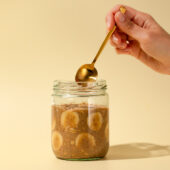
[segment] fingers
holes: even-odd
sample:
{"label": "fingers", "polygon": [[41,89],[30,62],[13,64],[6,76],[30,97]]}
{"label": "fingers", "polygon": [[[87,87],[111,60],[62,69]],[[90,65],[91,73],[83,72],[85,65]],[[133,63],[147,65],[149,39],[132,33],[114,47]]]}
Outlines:
{"label": "fingers", "polygon": [[115,48],[117,54],[128,54],[126,55],[130,54],[130,50],[127,48],[123,49],[117,48]]}
{"label": "fingers", "polygon": [[[119,29],[131,37],[137,40],[140,40],[145,33],[145,29],[142,28],[146,25],[146,21],[148,21],[150,17],[148,15],[134,9],[130,7],[122,5],[117,5],[107,14],[106,19],[107,29],[110,30],[111,30],[116,23],[119,28]],[[120,11],[120,7],[123,6],[126,8],[126,13],[124,14],[123,15]]]}
{"label": "fingers", "polygon": [[121,31],[122,31],[128,35],[139,41],[140,41],[143,36],[144,36],[145,32],[145,30],[139,26],[137,25],[127,17],[126,13],[124,14],[120,13],[122,12],[117,12],[115,15],[115,19],[116,23]]}
{"label": "fingers", "polygon": [[114,27],[115,23],[114,15],[110,12],[109,12],[106,17],[107,18],[105,18],[108,31],[109,31]]}
{"label": "fingers", "polygon": [[136,13],[140,13],[140,12],[128,6],[119,4],[115,6],[110,12],[111,13],[114,15],[119,11],[120,11],[120,7],[122,7],[122,6],[126,8],[126,14],[128,18],[132,19],[138,14]]}
{"label": "fingers", "polygon": [[117,31],[119,30],[116,30],[113,35],[112,35],[110,40],[111,44],[112,45],[117,48],[124,49],[127,47],[127,35],[123,33],[119,32]]}
{"label": "fingers", "polygon": [[126,8],[126,14],[129,19],[131,19],[135,17],[137,13],[138,12],[134,9],[127,6],[121,5],[117,5],[110,11],[109,12],[106,16],[106,20],[107,28],[109,31],[112,29],[115,24],[115,20],[114,17],[117,12],[120,11],[120,7],[123,6]]}
{"label": "fingers", "polygon": [[[138,25],[142,27],[145,21],[149,18],[150,18],[149,15],[144,13],[140,11],[138,11],[128,6],[122,5],[117,5],[112,9],[110,10],[106,17],[106,21],[110,22],[109,21],[111,20],[108,19],[107,21],[107,17],[110,18],[114,17],[116,13],[120,11],[120,7],[122,6],[126,8],[126,17],[130,19],[128,20],[133,20],[133,22],[134,22]],[[108,24],[109,26],[109,23]]]}

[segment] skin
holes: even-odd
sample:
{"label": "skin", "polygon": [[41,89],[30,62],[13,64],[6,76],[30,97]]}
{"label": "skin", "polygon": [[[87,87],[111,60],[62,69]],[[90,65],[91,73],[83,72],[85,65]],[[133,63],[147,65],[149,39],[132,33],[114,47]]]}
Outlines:
{"label": "skin", "polygon": [[[133,56],[148,66],[152,69],[160,73],[170,75],[170,36],[153,18],[153,17],[148,14],[138,11],[130,7],[123,5],[116,5],[106,16],[106,23],[108,31],[110,31],[116,23],[117,27],[118,27],[111,37],[110,42],[113,47],[115,47],[117,54],[127,54]],[[126,13],[122,14],[119,9],[122,6],[126,7]]]}

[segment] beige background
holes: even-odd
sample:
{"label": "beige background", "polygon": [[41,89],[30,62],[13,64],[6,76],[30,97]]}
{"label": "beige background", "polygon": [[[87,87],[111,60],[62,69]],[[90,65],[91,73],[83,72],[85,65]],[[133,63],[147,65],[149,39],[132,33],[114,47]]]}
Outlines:
{"label": "beige background", "polygon": [[[162,75],[154,72],[130,56],[123,55],[119,56],[115,53],[114,49],[108,44],[96,65],[99,71],[99,77],[107,80],[109,88],[108,91],[110,95],[110,140],[112,152],[108,155],[108,159],[104,161],[84,162],[72,162],[62,161],[55,158],[51,150],[50,143],[50,110],[52,87],[53,80],[58,79],[73,80],[75,72],[80,65],[91,61],[95,54],[106,33],[105,18],[106,13],[117,3],[123,3],[149,13],[170,33],[169,10],[170,2],[167,0],[144,0],[140,1],[136,0],[64,0],[0,0],[0,169],[5,170],[40,170],[54,169],[59,170],[77,169],[108,170],[112,169],[119,170],[141,170],[145,169],[156,170],[170,170],[170,157],[143,158],[170,154],[168,147],[160,147],[170,145],[170,76]],[[136,145],[132,143],[149,143],[162,146],[141,144]],[[115,145],[123,144],[123,146],[115,146]],[[130,158],[141,158],[139,159],[128,159]]]}

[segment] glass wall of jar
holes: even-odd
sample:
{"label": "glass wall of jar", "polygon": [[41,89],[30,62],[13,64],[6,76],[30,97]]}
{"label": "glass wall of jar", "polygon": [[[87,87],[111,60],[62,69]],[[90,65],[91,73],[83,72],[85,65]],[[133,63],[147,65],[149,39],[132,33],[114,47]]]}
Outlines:
{"label": "glass wall of jar", "polygon": [[109,146],[109,116],[108,99],[108,95],[106,92],[107,87],[105,80],[99,80],[95,82],[81,83],[66,81],[54,81],[52,100],[52,118],[51,125],[52,127],[51,132],[51,136],[52,148],[54,153],[57,157],[62,159],[77,160],[88,160],[99,159],[105,156],[108,150]]}

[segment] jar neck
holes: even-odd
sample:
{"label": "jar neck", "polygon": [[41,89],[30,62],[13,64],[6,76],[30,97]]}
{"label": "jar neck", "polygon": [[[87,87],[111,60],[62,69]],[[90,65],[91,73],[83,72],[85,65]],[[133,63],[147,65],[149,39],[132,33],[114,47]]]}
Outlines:
{"label": "jar neck", "polygon": [[[89,96],[104,95],[106,92],[107,88],[106,81],[104,80],[98,80],[94,82],[84,82],[78,83],[80,82],[66,81],[61,81],[58,80],[54,81],[53,91],[53,95],[56,96],[68,95],[85,96]],[[86,86],[82,85],[86,83]]]}

